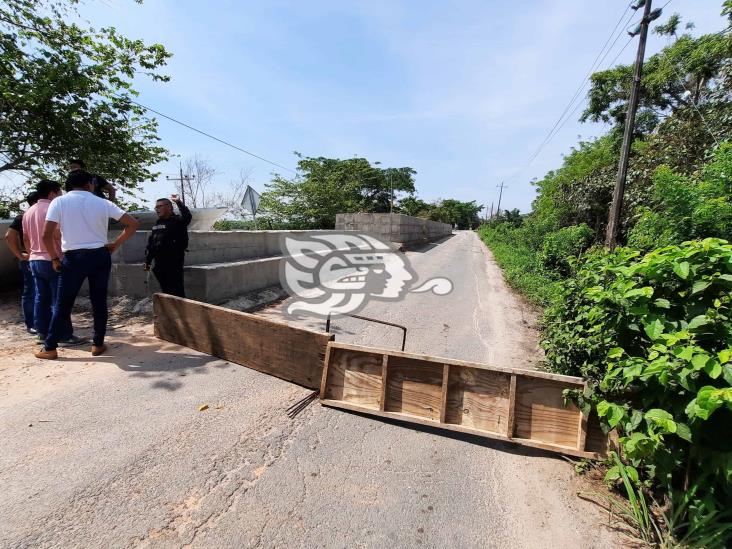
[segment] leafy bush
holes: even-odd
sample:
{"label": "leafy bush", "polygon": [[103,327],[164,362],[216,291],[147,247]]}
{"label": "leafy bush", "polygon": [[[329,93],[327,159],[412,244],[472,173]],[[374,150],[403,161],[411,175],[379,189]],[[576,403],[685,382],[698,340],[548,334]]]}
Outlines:
{"label": "leafy bush", "polygon": [[278,222],[274,222],[267,218],[263,217],[257,219],[256,222],[252,220],[219,220],[214,223],[213,230],[221,231],[244,230],[288,230],[301,228],[299,227],[295,227],[290,224]]}
{"label": "leafy bush", "polygon": [[628,241],[629,245],[639,249],[648,250],[665,245],[676,244],[689,239],[708,237],[732,238],[732,144],[724,142],[715,153],[711,162],[706,165],[697,179],[681,175],[664,166],[657,169],[653,177],[652,194],[653,208],[647,207],[639,208],[639,219],[635,227],[630,231]]}
{"label": "leafy bush", "polygon": [[732,245],[716,238],[660,248],[640,258],[639,253],[624,249],[611,253],[597,252],[588,256],[573,278],[565,283],[556,305],[546,312],[544,345],[550,370],[587,377],[591,391],[577,398],[585,410],[593,405],[606,428],[619,431],[621,448],[633,467],[642,467],[648,479],[675,490],[696,482],[702,487],[699,507],[706,512],[732,503],[732,322],[730,317],[732,280]]}
{"label": "leafy bush", "polygon": [[570,274],[570,268],[569,257],[578,257],[591,246],[594,238],[594,232],[584,223],[577,226],[565,227],[547,235],[544,240],[543,246],[539,258],[544,267],[561,275],[566,276]]}

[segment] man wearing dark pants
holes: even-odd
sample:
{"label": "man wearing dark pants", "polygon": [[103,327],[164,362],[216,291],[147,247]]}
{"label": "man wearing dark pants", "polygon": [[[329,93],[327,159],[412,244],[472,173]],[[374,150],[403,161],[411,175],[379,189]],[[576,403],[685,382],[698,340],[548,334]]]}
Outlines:
{"label": "man wearing dark pants", "polygon": [[[108,314],[107,305],[107,290],[111,266],[111,254],[136,231],[139,224],[135,219],[110,201],[92,195],[92,176],[87,172],[78,170],[71,173],[66,182],[71,191],[65,195],[54,200],[49,207],[43,233],[43,240],[48,250],[52,249],[54,232],[58,226],[61,232],[61,245],[64,256],[62,262],[59,257],[52,257],[53,268],[60,272],[58,291],[58,306],[52,317],[49,333],[42,350],[35,354],[37,358],[56,359],[58,342],[70,317],[73,305],[84,280],[88,280],[90,298],[93,314],[93,344],[91,350],[93,356],[102,355],[106,349],[104,342]],[[109,219],[118,220],[126,227],[113,243],[107,243],[107,230]]]}
{"label": "man wearing dark pants", "polygon": [[[53,312],[57,307],[59,273],[53,269],[51,258],[62,256],[60,234],[58,230],[54,234],[54,247],[50,249],[46,248],[42,238],[47,212],[53,200],[61,196],[61,185],[58,181],[42,180],[37,184],[38,200],[23,216],[23,230],[25,247],[28,252],[30,265],[34,280],[36,291],[34,313],[34,324],[40,343],[43,343],[47,336]],[[67,346],[80,344],[87,341],[74,335],[70,316],[60,336],[60,343]]]}
{"label": "man wearing dark pants", "polygon": [[[5,235],[5,239],[10,250],[18,260],[22,278],[21,310],[26,329],[30,334],[35,334],[34,321],[35,286],[28,258],[28,254],[24,249],[24,238],[22,226],[22,222],[23,214],[19,214],[13,221],[8,228]],[[36,202],[38,198],[38,194],[34,191],[27,196],[26,201],[31,208]]]}
{"label": "man wearing dark pants", "polygon": [[[150,270],[150,266],[154,262],[152,269],[161,287],[162,292],[185,298],[183,268],[186,249],[188,245],[188,237],[187,228],[192,218],[190,211],[176,195],[171,195],[171,199],[163,198],[156,201],[155,210],[159,217],[156,223],[152,228],[146,251],[146,260],[143,267],[146,271]],[[172,205],[174,201],[178,207],[180,215],[174,214]]]}

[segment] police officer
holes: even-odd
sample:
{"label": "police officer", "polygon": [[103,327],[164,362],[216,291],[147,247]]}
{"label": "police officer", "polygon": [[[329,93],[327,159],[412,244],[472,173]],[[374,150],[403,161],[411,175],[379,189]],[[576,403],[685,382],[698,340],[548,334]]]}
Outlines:
{"label": "police officer", "polygon": [[[162,198],[156,201],[155,210],[158,216],[156,223],[152,228],[146,251],[146,259],[143,267],[145,271],[149,271],[151,267],[161,287],[162,292],[181,297],[185,297],[183,274],[184,257],[188,242],[187,228],[192,218],[190,211],[176,195],[171,195],[170,199]],[[178,207],[181,215],[176,215],[173,210],[173,201]]]}

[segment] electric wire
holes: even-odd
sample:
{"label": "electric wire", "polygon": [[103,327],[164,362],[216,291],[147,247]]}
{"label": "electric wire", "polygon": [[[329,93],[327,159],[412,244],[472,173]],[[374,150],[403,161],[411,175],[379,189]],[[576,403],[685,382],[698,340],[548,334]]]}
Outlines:
{"label": "electric wire", "polygon": [[198,133],[246,154],[269,164],[287,171],[293,174],[297,175],[296,171],[266,158],[246,150],[238,146],[204,131],[194,127],[188,124],[140,103],[127,97],[124,99],[144,109]]}
{"label": "electric wire", "polygon": [[[632,1],[622,13],[616,24],[612,30],[608,38],[603,45],[589,69],[583,78],[580,84],[567,105],[547,135],[527,162],[527,166],[508,179],[512,179],[529,166],[539,155],[545,146],[550,142],[554,135],[556,135],[555,131],[581,94],[587,83],[589,78],[598,64],[598,59],[600,64],[615,45],[622,34],[622,30],[615,38],[610,47],[605,51],[610,42],[626,16],[626,13],[630,8]],[[633,17],[634,13],[631,11],[630,15],[627,22]]]}

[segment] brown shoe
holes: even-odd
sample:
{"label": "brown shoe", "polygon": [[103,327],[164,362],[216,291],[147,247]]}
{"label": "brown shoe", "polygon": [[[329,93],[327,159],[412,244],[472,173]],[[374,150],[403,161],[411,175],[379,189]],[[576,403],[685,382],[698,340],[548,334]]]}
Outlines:
{"label": "brown shoe", "polygon": [[43,349],[33,354],[36,358],[50,360],[54,360],[58,359],[58,353],[56,349],[48,351]]}
{"label": "brown shoe", "polygon": [[101,355],[105,353],[107,349],[106,345],[102,344],[101,346],[92,345],[91,352],[92,356],[97,356]]}

